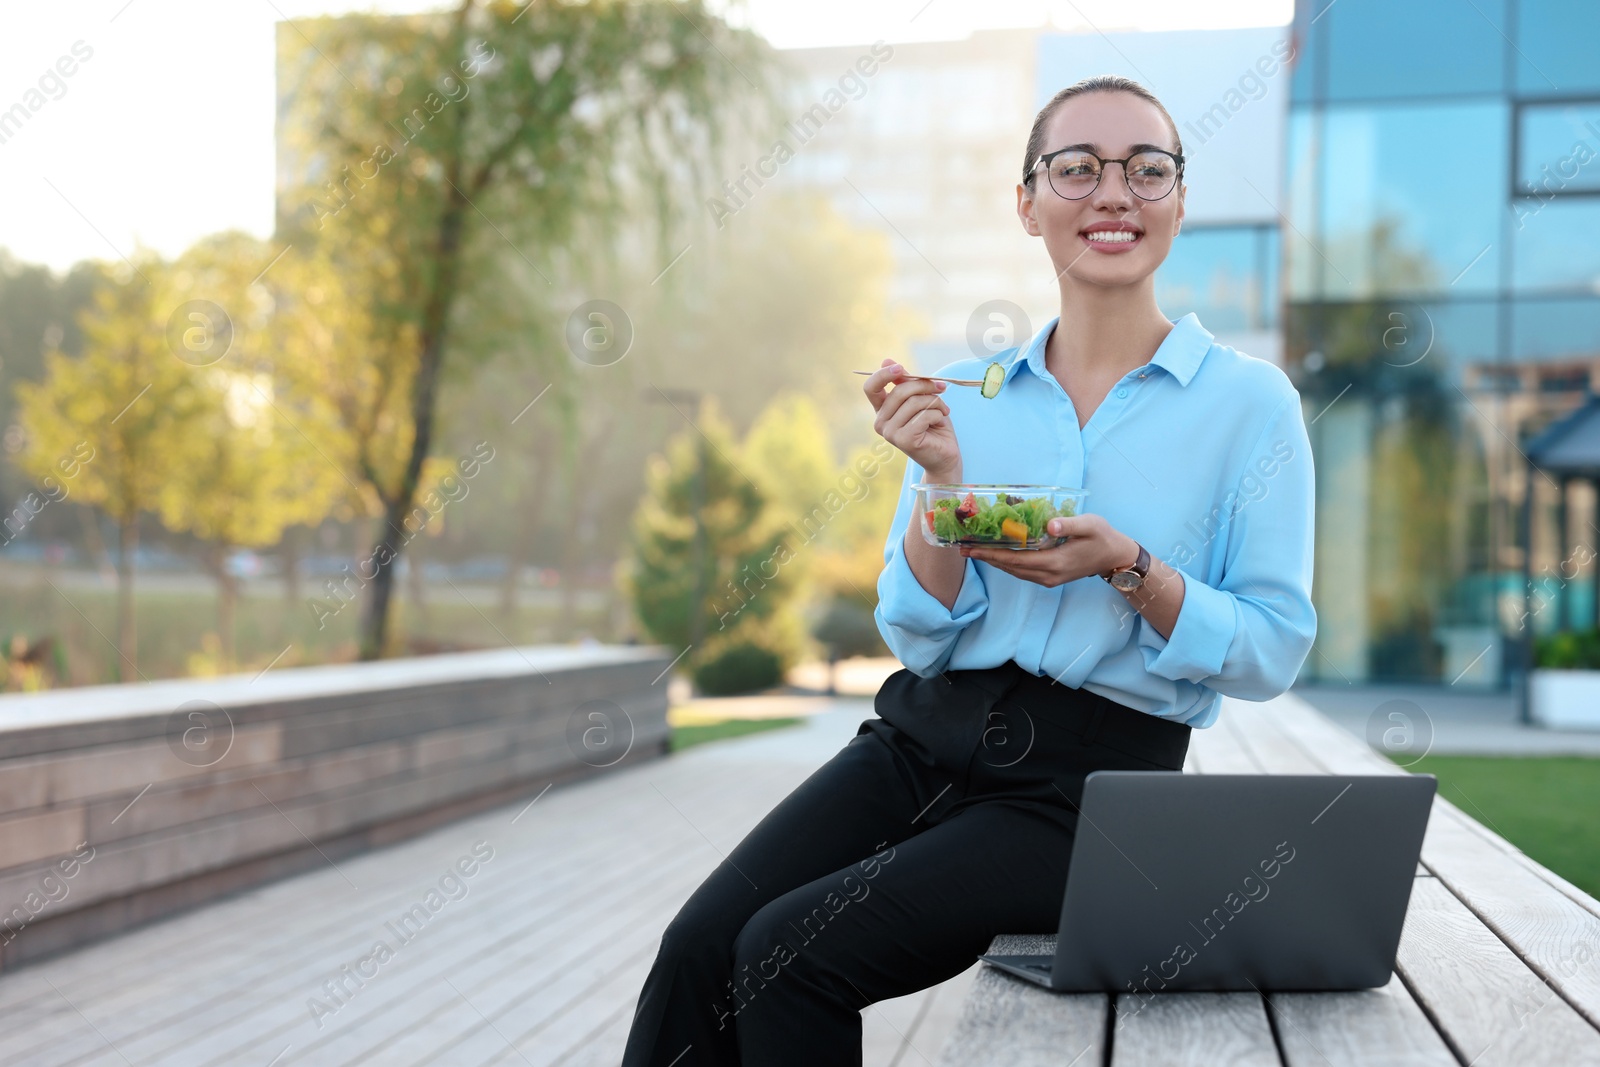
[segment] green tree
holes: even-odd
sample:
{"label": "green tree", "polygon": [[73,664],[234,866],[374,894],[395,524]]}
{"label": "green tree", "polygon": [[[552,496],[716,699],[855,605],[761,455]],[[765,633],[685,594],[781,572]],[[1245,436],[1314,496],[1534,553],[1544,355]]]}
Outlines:
{"label": "green tree", "polygon": [[744,439],[743,467],[761,488],[768,501],[766,521],[783,529],[791,558],[785,564],[785,580],[797,588],[795,610],[806,613],[814,600],[814,586],[809,580],[816,563],[814,542],[834,514],[828,505],[844,498],[838,496],[838,471],[833,460],[829,429],[816,404],[808,397],[789,392],[774,398],[760,413]]}
{"label": "green tree", "polygon": [[438,397],[448,361],[476,354],[462,339],[463,298],[492,276],[516,275],[522,302],[555,303],[557,262],[581,256],[571,237],[583,226],[621,225],[637,203],[655,209],[663,264],[672,256],[666,231],[717,145],[724,117],[740,106],[767,66],[760,39],[713,16],[702,0],[638,2],[611,0],[553,4],[463,0],[451,14],[302,20],[279,26],[279,68],[290,88],[282,107],[286,170],[298,179],[280,203],[280,236],[297,246],[328,243],[371,315],[370,338],[362,348],[385,381],[405,381],[405,403],[389,410],[404,457],[397,464],[362,463],[362,473],[382,506],[373,578],[362,624],[362,657],[380,656],[386,636],[393,563],[403,546],[402,521],[412,510],[434,442]]}
{"label": "green tree", "polygon": [[[169,267],[150,252],[138,250],[124,273],[106,277],[80,320],[84,350],[78,359],[54,349],[46,354],[42,381],[17,383],[16,396],[24,443],[17,457],[18,465],[51,491],[47,478],[59,480],[62,495],[71,494],[102,509],[118,526],[117,678],[124,680],[137,671],[137,638],[133,613],[134,565],[140,512],[154,510],[166,485],[180,475],[187,439],[202,401],[189,367],[175,357],[166,340],[170,305],[163,297]],[[77,458],[68,480],[66,463]]]}
{"label": "green tree", "polygon": [[[14,385],[21,381],[38,381],[42,377],[44,353],[51,348],[77,355],[81,342],[76,316],[88,306],[102,275],[99,265],[82,261],[60,277],[44,266],[21,262],[4,249],[0,249],[0,441],[9,432],[11,441],[19,441],[20,429],[15,430]],[[0,470],[0,499],[13,499],[22,487],[16,479],[27,478],[21,470]]]}
{"label": "green tree", "polygon": [[[767,493],[747,472],[748,464],[712,399],[707,400],[697,428],[687,429],[669,441],[665,455],[652,457],[647,471],[647,492],[635,515],[630,557],[619,580],[648,637],[676,648],[689,648],[694,642],[694,614],[698,612],[700,643],[687,656],[691,664],[715,658],[734,637],[755,637],[773,647],[785,667],[791,665],[798,651],[793,608],[797,588],[788,531],[772,508]],[[704,460],[703,548],[697,601],[695,490],[698,465]]]}
{"label": "green tree", "polygon": [[906,463],[905,456],[878,436],[872,443],[852,451],[838,478],[845,498],[817,539],[814,584],[817,598],[849,604],[851,612],[864,610],[870,615],[877,603],[876,584],[883,567],[883,550],[895,512]]}
{"label": "green tree", "polygon": [[758,417],[746,439],[745,454],[751,474],[769,493],[773,520],[783,525],[792,559],[786,566],[786,578],[798,586],[794,611],[807,622],[809,636],[831,655],[887,654],[873,618],[885,534],[893,519],[905,456],[875,436],[873,444],[853,450],[841,467],[832,461],[829,428],[817,404],[810,399],[786,394],[775,399]]}
{"label": "green tree", "polygon": [[775,512],[786,521],[796,521],[809,509],[809,505],[833,487],[837,473],[832,451],[829,428],[814,400],[800,393],[786,392],[773,397],[761,410],[744,439],[744,454],[750,461],[752,476],[771,499]]}
{"label": "green tree", "polygon": [[208,306],[226,316],[205,328],[224,331],[224,337],[200,335],[201,352],[189,354],[195,390],[192,414],[180,437],[168,445],[179,459],[156,499],[161,520],[169,529],[188,532],[206,543],[205,565],[217,583],[219,652],[225,668],[235,663],[234,622],[239,583],[227,563],[233,548],[277,545],[289,525],[318,525],[351,489],[326,451],[337,447],[327,420],[316,418],[293,388],[296,361],[319,362],[329,354],[325,348],[297,347],[292,341],[305,338],[307,331],[285,320],[311,312],[301,303],[274,300],[267,287],[255,280],[274,254],[268,245],[242,233],[230,232],[203,239],[181,256],[166,275],[165,303],[204,317]]}

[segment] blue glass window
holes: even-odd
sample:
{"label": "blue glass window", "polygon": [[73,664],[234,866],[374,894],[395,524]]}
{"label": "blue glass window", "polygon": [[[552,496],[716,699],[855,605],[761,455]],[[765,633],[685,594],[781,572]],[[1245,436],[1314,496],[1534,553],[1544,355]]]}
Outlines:
{"label": "blue glass window", "polygon": [[1495,102],[1325,109],[1323,145],[1317,155],[1319,168],[1320,223],[1315,241],[1321,251],[1324,298],[1343,299],[1392,294],[1449,293],[1454,296],[1495,292],[1500,284],[1500,258],[1494,251],[1507,198],[1507,104]]}
{"label": "blue glass window", "polygon": [[[1517,192],[1537,193],[1540,200],[1565,193],[1581,191],[1600,191],[1600,98],[1594,100],[1524,106],[1518,114]],[[1513,210],[1519,217],[1538,207],[1538,201],[1524,201]]]}
{"label": "blue glass window", "polygon": [[1504,0],[1404,0],[1340,0],[1319,17],[1318,26],[1327,23],[1328,51],[1327,93],[1329,101],[1460,94],[1500,94],[1505,88],[1508,19]]}
{"label": "blue glass window", "polygon": [[1311,0],[1298,4],[1291,39],[1297,52],[1292,62],[1290,99],[1292,103],[1307,103],[1317,99],[1320,87],[1325,20],[1317,16],[1329,0]]}
{"label": "blue glass window", "polygon": [[1277,321],[1277,291],[1278,235],[1275,225],[1186,227],[1181,230],[1155,279],[1157,299],[1168,316],[1175,319],[1193,311],[1212,333],[1275,328]]}
{"label": "blue glass window", "polygon": [[1259,255],[1262,263],[1262,312],[1260,328],[1275,329],[1279,324],[1279,310],[1282,299],[1280,282],[1282,269],[1281,229],[1276,226],[1258,228],[1257,235]]}
{"label": "blue glass window", "polygon": [[1292,107],[1287,128],[1285,154],[1287,201],[1284,212],[1287,223],[1283,235],[1288,268],[1288,283],[1290,300],[1315,300],[1322,295],[1321,277],[1323,269],[1317,225],[1317,174],[1315,148],[1320,135],[1322,110],[1306,107]]}
{"label": "blue glass window", "polygon": [[1600,298],[1591,296],[1559,299],[1517,299],[1512,306],[1512,338],[1513,358],[1518,361],[1570,358],[1593,358],[1600,355]]}
{"label": "blue glass window", "polygon": [[1513,254],[1513,287],[1522,291],[1539,289],[1600,291],[1600,215],[1600,198],[1583,197],[1579,198],[1556,198],[1549,201],[1519,200],[1512,202],[1518,221],[1511,229]]}
{"label": "blue glass window", "polygon": [[1519,0],[1516,66],[1516,89],[1523,94],[1567,94],[1600,90],[1600,65],[1596,56],[1596,42],[1600,40],[1600,5],[1590,0]]}
{"label": "blue glass window", "polygon": [[1461,384],[1463,365],[1469,363],[1498,362],[1500,302],[1492,300],[1411,303],[1402,301],[1386,312],[1381,323],[1385,330],[1382,359],[1396,366],[1416,365],[1424,371],[1443,375],[1446,383]]}

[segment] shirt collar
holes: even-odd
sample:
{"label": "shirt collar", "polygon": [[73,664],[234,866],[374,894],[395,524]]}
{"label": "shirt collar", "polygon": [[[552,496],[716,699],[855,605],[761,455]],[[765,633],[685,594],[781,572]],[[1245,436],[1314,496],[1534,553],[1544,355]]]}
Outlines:
{"label": "shirt collar", "polygon": [[[1181,385],[1187,386],[1214,342],[1214,337],[1200,322],[1195,312],[1190,312],[1174,322],[1174,327],[1158,347],[1149,364],[1161,367],[1178,380]],[[1007,383],[1025,363],[1041,378],[1053,378],[1045,364],[1045,344],[1059,320],[1058,316],[1044,325],[1018,353],[1006,368],[1005,379]]]}

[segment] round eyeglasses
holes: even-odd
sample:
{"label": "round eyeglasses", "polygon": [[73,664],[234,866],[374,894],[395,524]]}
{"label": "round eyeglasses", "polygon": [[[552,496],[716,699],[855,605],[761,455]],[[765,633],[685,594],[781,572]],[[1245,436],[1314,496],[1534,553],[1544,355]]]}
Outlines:
{"label": "round eyeglasses", "polygon": [[1104,159],[1089,151],[1072,147],[1041,155],[1024,180],[1029,182],[1041,166],[1045,168],[1051,188],[1063,198],[1071,200],[1082,199],[1096,190],[1107,163],[1121,163],[1125,182],[1133,194],[1147,201],[1161,200],[1175,187],[1183,172],[1183,156],[1156,149],[1145,149],[1125,159]]}

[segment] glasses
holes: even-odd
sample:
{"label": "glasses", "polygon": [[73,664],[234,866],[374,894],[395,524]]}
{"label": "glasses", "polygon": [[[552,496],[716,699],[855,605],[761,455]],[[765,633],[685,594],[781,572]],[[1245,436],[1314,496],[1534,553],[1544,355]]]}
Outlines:
{"label": "glasses", "polygon": [[1107,163],[1122,163],[1125,183],[1133,194],[1147,201],[1160,200],[1172,191],[1183,173],[1183,156],[1156,149],[1147,149],[1122,160],[1101,158],[1092,152],[1070,147],[1040,156],[1024,179],[1029,183],[1041,165],[1045,168],[1051,188],[1063,198],[1071,200],[1081,199],[1096,191]]}

